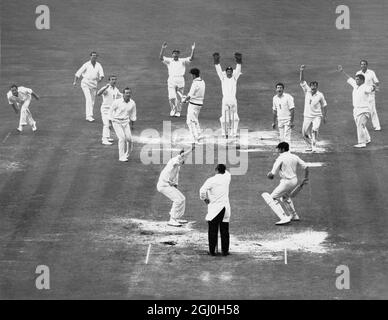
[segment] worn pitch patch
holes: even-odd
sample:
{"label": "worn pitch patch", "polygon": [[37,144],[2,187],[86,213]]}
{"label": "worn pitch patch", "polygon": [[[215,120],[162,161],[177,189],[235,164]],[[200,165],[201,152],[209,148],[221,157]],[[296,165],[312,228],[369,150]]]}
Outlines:
{"label": "worn pitch patch", "polygon": [[[237,138],[231,138],[227,139],[221,136],[221,130],[214,128],[215,129],[204,130],[199,145],[214,145],[231,147],[236,146],[239,152],[264,152],[273,151],[278,143],[278,132],[273,130],[269,131],[265,130],[261,131],[252,131]],[[144,135],[145,136],[133,136],[133,141],[140,144],[148,144],[153,151],[167,151],[171,150],[175,151],[177,146],[181,147],[189,145],[193,143],[193,139],[188,131],[183,131],[183,125],[179,132],[170,134],[172,136],[164,136],[156,137]],[[291,143],[291,151],[295,153],[312,153],[311,151],[306,151],[307,147],[306,143],[301,137],[294,134]],[[330,144],[329,141],[321,140],[317,144],[316,149],[314,153],[324,153],[329,151]]]}
{"label": "worn pitch patch", "polygon": [[[325,253],[330,249],[325,242],[329,233],[322,231],[315,231],[312,229],[304,229],[290,234],[273,232],[260,235],[254,237],[251,235],[247,238],[231,235],[230,242],[230,249],[231,253],[249,254],[256,259],[265,260],[283,260],[282,252],[285,248],[289,251],[298,251],[312,253]],[[172,227],[167,225],[167,222],[154,221],[138,219],[125,219],[132,225],[140,230],[139,234],[145,231],[154,232],[145,238],[140,235],[136,236],[131,232],[130,238],[139,243],[153,243],[158,244],[171,243],[175,243],[175,247],[182,248],[192,247],[207,251],[208,247],[208,237],[207,232],[202,232],[193,228],[194,223],[189,223],[181,227]]]}
{"label": "worn pitch patch", "polygon": [[0,173],[10,172],[15,171],[22,171],[22,167],[20,163],[16,162],[12,162],[7,160],[0,160]]}

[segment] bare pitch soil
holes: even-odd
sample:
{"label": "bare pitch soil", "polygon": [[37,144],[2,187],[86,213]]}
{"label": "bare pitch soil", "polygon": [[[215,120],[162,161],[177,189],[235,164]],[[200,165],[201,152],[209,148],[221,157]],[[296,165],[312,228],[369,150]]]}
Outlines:
{"label": "bare pitch soil", "polygon": [[[382,29],[388,12],[385,0],[351,1],[351,30],[335,29],[335,1],[212,1],[197,1],[193,3],[149,1],[56,1],[50,1],[51,30],[39,31],[35,29],[35,2],[15,1],[1,4],[1,84],[2,99],[0,137],[0,299],[108,298],[129,299],[353,299],[388,298],[387,261],[388,257],[387,174],[387,96],[385,85],[388,81],[386,56],[387,40]],[[169,120],[166,87],[167,69],[157,60],[162,41],[169,41],[169,50],[176,47],[188,55],[192,41],[197,43],[196,58],[192,65],[200,68],[207,85],[206,104],[200,115],[202,127],[218,128],[221,93],[220,84],[212,64],[211,53],[220,51],[223,65],[233,64],[232,53],[238,50],[244,54],[243,74],[239,81],[238,99],[241,125],[253,132],[270,131],[273,85],[283,80],[287,91],[295,96],[297,131],[302,125],[303,95],[298,83],[299,64],[307,64],[307,80],[317,80],[328,101],[329,123],[322,128],[321,137],[330,144],[327,153],[301,155],[307,162],[321,162],[326,166],[311,168],[311,185],[300,193],[295,202],[303,221],[283,228],[274,226],[275,219],[257,194],[273,189],[276,183],[264,178],[275,157],[271,150],[248,153],[248,171],[244,176],[234,176],[231,186],[232,224],[231,257],[207,257],[205,206],[198,198],[198,190],[207,177],[213,174],[213,164],[187,165],[182,169],[180,183],[187,200],[186,216],[192,223],[179,230],[165,227],[170,203],[157,192],[155,186],[162,165],[143,165],[139,157],[143,144],[135,143],[129,164],[117,162],[117,145],[106,147],[100,144],[101,127],[98,100],[95,107],[96,123],[90,124],[84,121],[84,100],[81,90],[71,86],[74,73],[88,57],[90,51],[97,50],[106,74],[118,74],[120,87],[132,86],[138,107],[138,119],[134,133],[137,137],[146,128],[162,129],[162,120]],[[335,70],[336,64],[342,64],[349,73],[356,72],[360,58],[368,58],[383,87],[377,98],[377,106],[383,128],[379,133],[372,132],[373,143],[365,150],[353,150],[356,134],[352,116],[350,88]],[[34,134],[29,130],[16,134],[17,119],[4,98],[9,85],[14,82],[31,88],[41,95],[41,100],[32,102],[31,110],[38,123],[38,131]],[[51,290],[41,291],[35,289],[36,265],[48,265],[51,272]],[[337,265],[348,265],[351,276],[351,290],[338,291],[335,286]],[[149,265],[143,264],[149,242],[152,246]],[[174,128],[185,127],[185,120],[172,119]],[[288,264],[284,265],[283,246],[288,248]]]}

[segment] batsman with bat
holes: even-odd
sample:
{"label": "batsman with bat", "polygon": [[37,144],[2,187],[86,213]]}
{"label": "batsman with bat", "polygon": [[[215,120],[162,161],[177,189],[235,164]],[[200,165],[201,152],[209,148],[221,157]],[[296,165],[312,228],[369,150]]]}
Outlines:
{"label": "batsman with bat", "polygon": [[[278,172],[281,179],[280,183],[271,194],[267,193],[262,193],[262,196],[272,210],[280,220],[275,225],[283,225],[288,223],[291,221],[299,221],[299,217],[296,212],[291,198],[296,196],[296,195],[308,181],[309,171],[305,162],[297,156],[293,154],[289,151],[289,144],[286,142],[282,142],[277,145],[277,149],[280,154],[276,160],[271,171],[266,175],[271,181]],[[297,169],[298,165],[304,169],[304,178],[301,184],[298,186]],[[282,208],[281,204],[282,204],[286,210]]]}
{"label": "batsman with bat", "polygon": [[236,95],[237,85],[237,81],[241,74],[242,54],[236,52],[234,55],[236,62],[236,67],[234,71],[230,65],[223,72],[220,63],[220,55],[217,51],[213,56],[215,67],[217,74],[220,79],[222,86],[222,92],[223,96],[222,101],[222,114],[220,120],[221,124],[222,136],[228,138],[229,136],[233,137],[237,136],[238,129],[239,119],[237,111],[237,102]]}

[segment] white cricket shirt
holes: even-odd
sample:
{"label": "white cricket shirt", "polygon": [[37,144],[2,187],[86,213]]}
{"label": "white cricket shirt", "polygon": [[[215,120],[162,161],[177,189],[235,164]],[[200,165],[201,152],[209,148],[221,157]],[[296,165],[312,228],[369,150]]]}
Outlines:
{"label": "white cricket shirt", "polygon": [[91,88],[97,88],[97,84],[100,79],[104,77],[104,74],[103,69],[100,63],[96,62],[94,67],[90,60],[89,62],[84,63],[80,69],[76,72],[75,76],[79,78],[82,76],[82,79],[81,84],[85,84]]}
{"label": "white cricket shirt", "polygon": [[170,186],[169,182],[178,185],[180,166],[181,168],[180,161],[180,155],[179,155],[170,159],[163,170],[161,172],[159,177],[158,184],[157,183],[158,188],[163,187],[168,187]]}
{"label": "white cricket shirt", "polygon": [[322,108],[327,106],[327,104],[323,94],[319,91],[318,91],[313,95],[311,91],[311,89],[307,84],[305,80],[304,82],[300,84],[305,94],[304,116],[307,117],[322,117]]}
{"label": "white cricket shirt", "polygon": [[114,87],[114,88],[111,86],[103,92],[103,98],[102,107],[105,107],[110,108],[115,100],[122,97],[122,95],[117,87]]}
{"label": "white cricket shirt", "polygon": [[204,100],[205,88],[205,82],[199,77],[194,79],[193,80],[189,93],[186,95],[190,97],[190,102],[194,102],[193,103],[202,105]]}
{"label": "white cricket shirt", "polygon": [[32,91],[30,88],[22,87],[24,86],[19,86],[18,89],[18,95],[17,97],[13,95],[11,89],[9,92],[8,90],[7,96],[9,104],[11,104],[15,103],[20,107],[26,100],[31,99],[31,95]]}
{"label": "white cricket shirt", "polygon": [[200,189],[200,199],[202,200],[209,199],[210,203],[208,205],[208,212],[205,219],[209,221],[213,220],[221,211],[225,206],[225,214],[222,222],[229,222],[231,213],[230,205],[229,200],[229,187],[231,179],[231,174],[227,171],[224,172],[226,173],[222,174],[218,173],[212,177],[206,180],[206,181]]}
{"label": "white cricket shirt", "polygon": [[235,70],[233,70],[232,78],[228,78],[225,71],[223,72],[221,67],[220,64],[215,65],[215,66],[217,73],[217,74],[221,81],[222,87],[222,91],[223,97],[229,99],[236,98],[237,82],[238,79],[241,74],[241,64],[237,64]]}
{"label": "white cricket shirt", "polygon": [[136,106],[135,101],[131,99],[127,102],[125,102],[123,98],[122,98],[115,100],[112,105],[110,113],[112,121],[118,121],[122,122],[131,120],[132,121],[136,121]]}
{"label": "white cricket shirt", "polygon": [[356,74],[356,75],[360,74],[364,75],[365,79],[365,84],[369,86],[371,86],[379,82],[379,81],[374,71],[370,69],[367,69],[365,73],[361,70],[359,70]]}
{"label": "white cricket shirt", "polygon": [[297,166],[300,165],[304,170],[307,166],[306,163],[296,155],[293,154],[288,151],[280,154],[278,158],[276,160],[271,171],[272,174],[275,175],[279,172],[279,175],[281,179],[292,179],[296,177],[297,177]]}
{"label": "white cricket shirt", "polygon": [[370,112],[369,102],[370,96],[371,91],[372,93],[372,86],[367,86],[364,82],[362,85],[358,86],[354,78],[349,78],[347,81],[348,85],[349,84],[353,87],[352,98],[353,105],[354,109],[354,115],[358,115],[362,113],[369,112]]}
{"label": "white cricket shirt", "polygon": [[289,94],[287,93],[283,93],[281,97],[278,97],[276,94],[273,98],[273,106],[272,110],[277,112],[277,119],[280,120],[290,120],[291,118],[291,111],[294,107],[295,109],[294,101],[293,97]]}
{"label": "white cricket shirt", "polygon": [[162,62],[167,66],[168,70],[169,77],[183,77],[185,73],[186,69],[186,65],[187,65],[191,62],[189,57],[185,58],[179,58],[176,62],[173,58],[163,57],[163,61]]}

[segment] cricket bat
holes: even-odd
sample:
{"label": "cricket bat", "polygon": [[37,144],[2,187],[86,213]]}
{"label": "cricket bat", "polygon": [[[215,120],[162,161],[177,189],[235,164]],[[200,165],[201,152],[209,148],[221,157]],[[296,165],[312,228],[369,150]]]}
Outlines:
{"label": "cricket bat", "polygon": [[298,185],[292,190],[290,194],[289,193],[290,198],[294,198],[302,189],[304,185],[308,183],[309,182],[303,181],[302,183]]}

